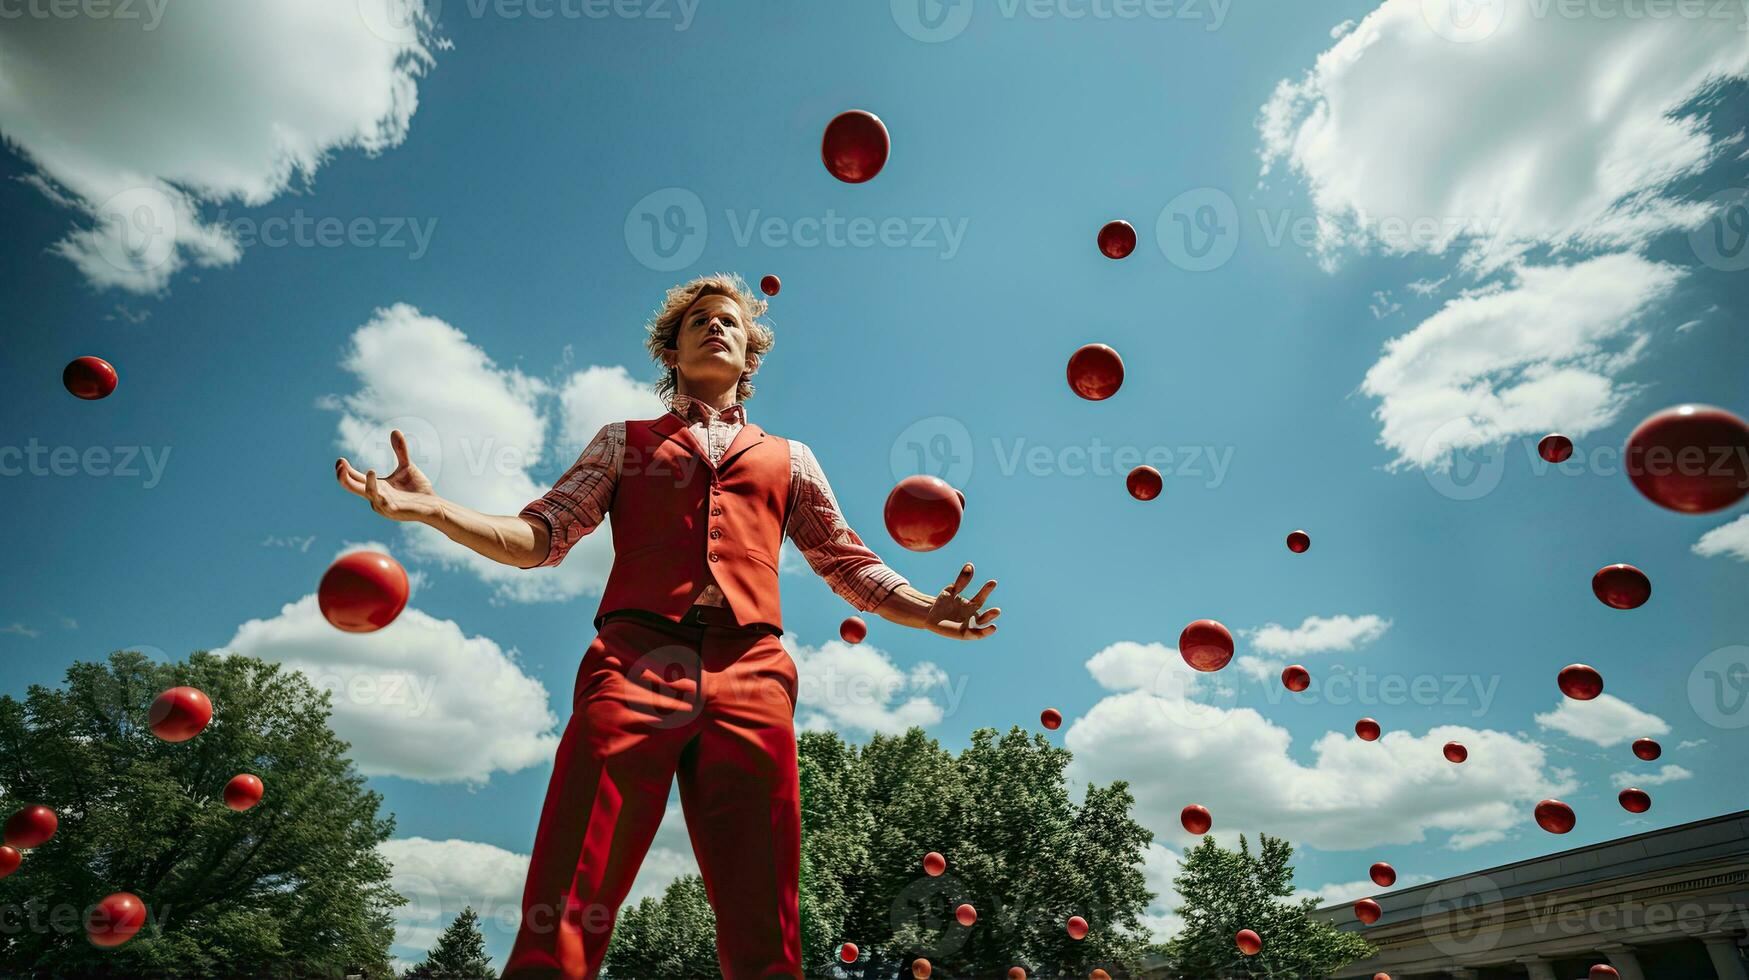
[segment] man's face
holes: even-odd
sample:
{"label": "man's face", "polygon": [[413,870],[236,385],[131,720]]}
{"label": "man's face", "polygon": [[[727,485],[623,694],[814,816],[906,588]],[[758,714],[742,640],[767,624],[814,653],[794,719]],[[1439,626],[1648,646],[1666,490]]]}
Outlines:
{"label": "man's face", "polygon": [[705,295],[691,305],[683,316],[675,338],[676,348],[667,355],[670,366],[675,366],[690,383],[725,383],[753,370],[757,365],[757,357],[750,359],[747,352],[749,335],[747,319],[739,303],[732,296]]}

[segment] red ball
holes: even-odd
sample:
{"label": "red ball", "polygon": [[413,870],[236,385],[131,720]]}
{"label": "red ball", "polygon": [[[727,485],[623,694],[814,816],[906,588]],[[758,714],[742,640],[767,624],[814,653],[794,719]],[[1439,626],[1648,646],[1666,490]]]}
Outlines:
{"label": "red ball", "polygon": [[1097,401],[1109,398],[1119,390],[1125,377],[1122,359],[1115,350],[1105,344],[1091,343],[1078,348],[1069,358],[1067,370],[1068,383],[1074,393],[1084,399]]}
{"label": "red ball", "polygon": [[1046,708],[1041,713],[1041,724],[1048,730],[1057,730],[1060,726],[1062,722],[1062,715],[1056,708]]}
{"label": "red ball", "polygon": [[1114,220],[1105,224],[1098,233],[1098,246],[1101,252],[1110,259],[1123,259],[1132,253],[1137,243],[1137,235],[1133,226],[1125,220]]}
{"label": "red ball", "polygon": [[1648,600],[1651,593],[1651,584],[1648,577],[1637,567],[1627,564],[1616,564],[1602,567],[1593,575],[1592,586],[1594,593],[1601,602],[1613,608],[1624,610],[1636,608]]}
{"label": "red ball", "polygon": [[1561,670],[1558,675],[1558,686],[1565,695],[1576,700],[1590,700],[1599,696],[1604,688],[1604,682],[1599,672],[1589,666],[1581,664],[1571,664]]}
{"label": "red ball", "polygon": [[1558,800],[1547,799],[1540,802],[1535,807],[1534,814],[1536,821],[1545,831],[1556,834],[1564,834],[1570,832],[1576,824],[1576,817],[1570,806]]}
{"label": "red ball", "polygon": [[831,120],[825,130],[822,142],[822,159],[828,171],[839,180],[854,184],[868,181],[879,173],[887,161],[890,150],[890,137],[882,121],[871,113],[861,110],[852,110],[840,114]]}
{"label": "red ball", "polygon": [[1205,806],[1198,804],[1184,806],[1181,812],[1181,823],[1186,831],[1194,835],[1202,835],[1208,833],[1212,825],[1212,814]]}
{"label": "red ball", "polygon": [[1643,813],[1650,809],[1652,802],[1648,793],[1638,788],[1631,787],[1622,790],[1618,796],[1618,800],[1623,809],[1633,813]]}
{"label": "red ball", "polygon": [[20,849],[30,849],[41,845],[53,837],[58,828],[58,816],[51,808],[40,805],[31,805],[18,810],[4,824],[3,839],[5,844]]}
{"label": "red ball", "polygon": [[118,376],[114,367],[104,359],[93,356],[81,356],[67,364],[63,372],[63,384],[70,393],[81,399],[94,400],[106,397],[114,391],[118,383]]}
{"label": "red ball", "polygon": [[860,643],[867,636],[867,623],[858,616],[851,616],[842,621],[840,628],[840,636],[844,642],[852,644]]}
{"label": "red ball", "polygon": [[391,624],[405,607],[409,596],[409,580],[404,568],[389,555],[371,551],[359,551],[342,555],[325,572],[318,587],[318,604],[325,618],[339,630],[360,633],[372,632]]}
{"label": "red ball", "polygon": [[1234,640],[1229,630],[1222,624],[1211,619],[1201,619],[1188,624],[1180,634],[1179,647],[1183,660],[1195,670],[1206,672],[1218,671],[1228,664],[1234,654]]}
{"label": "red ball", "polygon": [[1009,969],[1007,975],[1007,980],[1027,980],[1027,976],[1026,971],[1022,968],[1017,966]]}
{"label": "red ball", "polygon": [[1632,751],[1639,758],[1645,761],[1653,761],[1661,757],[1661,744],[1648,737],[1642,737],[1632,742]]}
{"label": "red ball", "polygon": [[1708,513],[1732,506],[1749,493],[1749,425],[1736,415],[1717,407],[1689,404],[1666,409],[1647,418],[1628,437],[1623,463],[1633,484],[1644,496],[1661,506],[1684,513]]}
{"label": "red ball", "polygon": [[1261,951],[1262,945],[1261,937],[1251,929],[1241,929],[1235,935],[1235,943],[1240,952],[1247,956],[1255,956]]}
{"label": "red ball", "polygon": [[942,875],[946,868],[946,860],[942,854],[931,851],[924,856],[923,865],[926,874],[933,877]]}
{"label": "red ball", "polygon": [[1357,736],[1366,741],[1375,741],[1380,737],[1381,727],[1375,719],[1369,717],[1358,720],[1354,727]]}
{"label": "red ball", "polygon": [[1294,664],[1283,669],[1281,676],[1282,685],[1288,690],[1294,692],[1302,692],[1308,689],[1310,684],[1310,678],[1309,671],[1301,665]]}
{"label": "red ball", "polygon": [[1563,462],[1572,456],[1573,444],[1569,438],[1560,434],[1550,434],[1541,439],[1538,445],[1538,452],[1541,458],[1547,462],[1557,464]]}
{"label": "red ball", "polygon": [[145,925],[147,912],[145,904],[136,896],[127,892],[118,892],[107,896],[96,904],[88,914],[86,920],[86,930],[88,938],[94,945],[107,948],[120,946],[130,940]]}
{"label": "red ball", "polygon": [[1310,538],[1308,533],[1302,530],[1295,530],[1286,537],[1286,545],[1290,551],[1297,554],[1306,552],[1310,546]]}
{"label": "red ball", "polygon": [[951,541],[959,528],[965,504],[965,495],[935,476],[915,475],[900,481],[890,493],[885,503],[883,513],[886,526],[893,539],[908,550],[923,552],[939,549]]}
{"label": "red ball", "polygon": [[194,687],[180,686],[163,691],[153,702],[148,712],[148,725],[157,737],[167,742],[178,743],[188,741],[202,732],[211,721],[213,714],[212,704],[205,693]]}
{"label": "red ball", "polygon": [[1144,501],[1155,499],[1163,490],[1163,479],[1158,470],[1150,466],[1142,465],[1133,469],[1126,478],[1127,489],[1134,498]]}
{"label": "red ball", "polygon": [[264,786],[261,780],[255,775],[245,773],[234,776],[226,785],[223,792],[226,805],[235,811],[243,812],[258,804],[264,793]]}
{"label": "red ball", "polygon": [[1110,974],[1102,968],[1095,968],[1089,975],[1089,980],[1112,980]]}
{"label": "red ball", "polygon": [[1381,973],[1375,973],[1373,980],[1392,980],[1389,974],[1379,972]]}
{"label": "red ball", "polygon": [[1072,939],[1081,940],[1088,934],[1089,926],[1087,922],[1082,916],[1070,916],[1066,923],[1066,929]]}
{"label": "red ball", "polygon": [[855,962],[859,956],[859,949],[855,943],[847,942],[840,947],[839,956],[842,961],[848,963]]}
{"label": "red ball", "polygon": [[1393,866],[1385,862],[1376,862],[1369,868],[1369,876],[1374,883],[1381,887],[1387,888],[1393,886],[1398,878]]}
{"label": "red ball", "polygon": [[1459,742],[1452,741],[1445,744],[1443,748],[1444,757],[1451,763],[1460,764],[1466,761],[1468,756],[1467,748]]}
{"label": "red ball", "polygon": [[1620,974],[1613,966],[1599,964],[1591,967],[1588,973],[1588,980],[1620,980]]}
{"label": "red ball", "polygon": [[776,296],[780,292],[781,286],[781,282],[778,276],[774,275],[765,275],[760,282],[760,287],[763,293],[768,296]]}
{"label": "red ball", "polygon": [[912,963],[911,969],[912,975],[916,980],[927,980],[932,974],[932,966],[929,960],[925,958],[919,958]]}
{"label": "red ball", "polygon": [[1378,903],[1371,899],[1361,899],[1354,903],[1353,907],[1357,918],[1363,925],[1371,925],[1378,921],[1382,914],[1382,910]]}
{"label": "red ball", "polygon": [[0,845],[0,879],[3,879],[13,873],[20,866],[22,859],[21,852],[12,846]]}
{"label": "red ball", "polygon": [[955,913],[956,919],[962,926],[969,927],[975,924],[977,920],[977,913],[974,907],[969,904],[961,904],[956,909]]}

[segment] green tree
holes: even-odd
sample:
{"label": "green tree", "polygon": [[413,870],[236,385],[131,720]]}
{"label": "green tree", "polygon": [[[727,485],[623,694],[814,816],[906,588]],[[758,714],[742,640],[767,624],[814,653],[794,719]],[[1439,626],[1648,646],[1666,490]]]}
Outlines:
{"label": "green tree", "polygon": [[496,980],[497,975],[490,965],[490,959],[485,952],[485,938],[478,928],[478,914],[468,905],[442,934],[424,961],[404,974],[403,980]]}
{"label": "green tree", "polygon": [[[803,817],[801,905],[804,966],[809,977],[908,978],[911,960],[926,956],[939,977],[1002,976],[1010,966],[1023,965],[1034,977],[1043,973],[1085,976],[1098,965],[1119,977],[1138,968],[1149,938],[1140,917],[1152,897],[1140,869],[1151,834],[1129,817],[1134,802],[1125,783],[1089,788],[1079,805],[1070,799],[1063,778],[1071,753],[1017,727],[1004,734],[981,728],[957,758],[916,727],[900,735],[875,735],[865,746],[852,746],[832,732],[805,732],[798,741]],[[714,922],[700,886],[645,902],[620,920],[607,955],[617,976],[690,977],[701,974],[661,963],[659,957],[695,943],[714,954]],[[948,858],[948,871],[937,878],[924,874],[922,856],[936,850]],[[1071,914],[1087,918],[1092,931],[1078,942],[1065,929]],[[953,912],[960,903],[972,904],[979,916],[972,928],[959,925]],[[862,956],[846,968],[836,954],[845,941],[857,943]],[[673,914],[657,910],[677,903]]]}
{"label": "green tree", "polygon": [[[389,888],[390,868],[376,848],[393,833],[393,818],[378,818],[380,795],[368,791],[327,723],[332,700],[300,674],[254,658],[195,652],[185,663],[157,664],[137,652],[119,651],[102,663],[79,662],[68,669],[63,690],[31,685],[24,701],[0,696],[0,814],[39,803],[57,811],[59,828],[52,840],[26,853],[22,867],[0,883],[0,961],[33,976],[220,977],[393,977],[389,954],[394,928],[392,909],[407,901]],[[200,688],[216,709],[210,726],[191,741],[173,744],[154,737],[147,725],[148,706],[161,691],[180,684]],[[149,910],[145,927],[128,943],[108,950],[85,940],[84,915],[102,897],[117,890],[136,893]],[[260,776],[267,790],[261,802],[246,812],[233,812],[222,801],[223,786],[242,771]]]}
{"label": "green tree", "polygon": [[607,977],[628,980],[656,980],[660,978],[704,978],[720,976],[715,941],[715,920],[699,875],[685,875],[670,883],[661,899],[646,897],[636,905],[621,910],[603,960],[603,972]]}
{"label": "green tree", "polygon": [[[1292,844],[1260,833],[1256,856],[1242,835],[1237,852],[1223,849],[1209,835],[1184,855],[1175,885],[1184,902],[1178,910],[1185,928],[1166,945],[1166,954],[1178,975],[1202,978],[1278,978],[1284,980],[1326,976],[1344,964],[1372,955],[1373,949],[1362,937],[1308,917],[1319,900],[1284,901],[1293,894]],[[1246,957],[1237,950],[1234,936],[1247,927],[1263,938],[1262,952]]]}

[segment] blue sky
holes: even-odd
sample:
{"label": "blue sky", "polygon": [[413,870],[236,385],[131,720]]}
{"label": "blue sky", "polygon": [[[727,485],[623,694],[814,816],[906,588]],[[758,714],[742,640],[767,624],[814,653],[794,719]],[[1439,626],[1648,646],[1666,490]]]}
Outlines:
{"label": "blue sky", "polygon": [[[333,457],[386,466],[386,425],[423,426],[441,459],[438,490],[478,508],[510,513],[551,484],[599,424],[652,406],[640,326],[669,284],[715,269],[784,279],[751,419],[814,448],[854,528],[920,589],[939,589],[963,560],[999,580],[1000,632],[970,646],[876,622],[856,650],[830,640],[849,608],[802,567],[784,575],[786,626],[805,679],[799,722],[853,738],[917,721],[949,747],[1061,708],[1078,780],[1130,779],[1157,844],[1148,871],[1157,891],[1171,877],[1180,805],[1209,804],[1218,835],[1265,830],[1298,841],[1300,886],[1346,900],[1376,859],[1422,881],[1741,808],[1747,709],[1707,708],[1705,670],[1749,662],[1749,521],[1661,511],[1633,490],[1614,455],[1635,423],[1665,405],[1703,401],[1747,414],[1742,123],[1697,96],[1705,79],[1749,74],[1742,20],[1558,17],[1533,4],[1486,5],[1505,19],[1454,29],[1441,4],[858,4],[444,4],[420,51],[366,0],[258,17],[194,3],[137,22],[40,18],[0,23],[0,76],[30,82],[0,96],[9,355],[2,364],[10,587],[0,609],[3,690],[16,695],[117,648],[245,650],[336,678],[383,678],[391,649],[416,653],[418,709],[357,692],[335,718],[397,818],[397,870],[431,897],[408,915],[398,954],[414,956],[464,900],[489,907],[489,949],[502,959],[575,665],[589,641],[606,537],[550,575],[491,569],[380,518],[333,483]],[[315,621],[308,595],[335,554],[367,541],[395,552],[418,580],[408,615],[376,638],[342,636]],[[961,534],[939,553],[907,554],[881,528],[881,501],[919,462],[969,497]],[[893,157],[874,181],[842,185],[819,165],[822,126],[850,107],[876,112],[892,132]],[[1188,681],[1174,649],[1179,629],[1208,616],[1238,632],[1240,659],[1216,677]],[[1082,402],[1063,383],[1066,357],[1089,341],[1117,348],[1128,377],[1110,401]],[[1589,594],[1591,573],[1614,561],[1639,565],[1655,585],[1643,609],[1614,612]],[[60,367],[84,353],[114,362],[122,381],[109,400],[81,403],[60,388]],[[1578,660],[1603,671],[1607,699],[1557,710],[1556,671]],[[689,868],[683,827],[668,821],[635,895]],[[167,227],[129,259],[104,229],[117,201]],[[1123,491],[1127,465],[1170,458],[1162,498],[1142,504]],[[1551,793],[1575,805],[1578,829],[1554,839],[1531,822],[1531,804]],[[1141,245],[1122,262],[1100,256],[1093,236],[1112,217],[1134,223]],[[1559,428],[1580,451],[1558,471],[1534,458],[1535,439]],[[1651,790],[1655,808],[1635,819],[1614,802],[1616,772]],[[1308,696],[1285,698],[1273,674],[1297,660],[1318,679]],[[1665,758],[1641,764],[1618,737],[1657,733]],[[815,238],[833,220],[867,222],[870,237]],[[1457,776],[1437,753],[1452,736],[1473,750]],[[1388,733],[1370,746],[1350,734],[1364,714]],[[674,207],[687,235],[649,236]],[[1298,557],[1281,540],[1296,527],[1314,540]],[[49,454],[61,446],[81,456],[59,476]],[[1611,56],[1631,29],[1637,58]]]}

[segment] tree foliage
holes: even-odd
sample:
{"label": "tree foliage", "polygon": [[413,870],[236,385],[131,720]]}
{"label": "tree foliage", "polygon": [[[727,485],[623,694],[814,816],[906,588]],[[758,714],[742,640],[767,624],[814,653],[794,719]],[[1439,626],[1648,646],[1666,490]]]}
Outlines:
{"label": "tree foliage", "polygon": [[[1182,857],[1180,874],[1173,881],[1184,902],[1178,910],[1185,928],[1167,944],[1166,954],[1179,976],[1201,978],[1276,978],[1284,980],[1326,976],[1344,964],[1372,955],[1373,949],[1362,937],[1308,917],[1319,904],[1316,898],[1286,901],[1293,893],[1292,845],[1280,838],[1259,834],[1257,855],[1241,835],[1237,851],[1222,849],[1209,835]],[[1234,937],[1240,929],[1251,929],[1263,939],[1262,952],[1249,958],[1238,951]]]}
{"label": "tree foliage", "polygon": [[[7,815],[28,804],[46,804],[59,814],[58,832],[46,844],[26,852],[21,868],[0,882],[0,961],[31,976],[222,977],[391,977],[392,909],[406,902],[389,887],[390,868],[376,850],[393,832],[393,818],[378,818],[380,795],[368,791],[327,723],[331,699],[300,674],[256,658],[195,652],[185,663],[159,664],[136,652],[118,651],[105,664],[80,661],[68,669],[62,690],[32,684],[24,701],[0,695],[0,812]],[[216,711],[207,729],[191,741],[168,744],[147,728],[148,707],[160,692],[183,684],[207,693]],[[130,941],[114,949],[97,948],[84,938],[84,915],[99,899],[117,890],[135,893],[148,907],[147,925]],[[261,802],[244,813],[226,808],[221,791],[233,774],[259,775],[267,789]]]}
{"label": "tree foliage", "polygon": [[[810,976],[868,978],[906,976],[915,957],[929,958],[938,977],[1003,976],[1010,966],[1024,966],[1030,975],[1085,975],[1098,966],[1118,977],[1138,969],[1149,937],[1140,917],[1153,895],[1146,890],[1140,865],[1152,834],[1129,817],[1134,801],[1124,782],[1088,788],[1080,804],[1070,800],[1063,776],[1071,753],[1017,727],[1005,735],[981,728],[957,757],[916,728],[899,735],[876,735],[864,746],[849,745],[832,732],[806,732],[798,739],[803,811],[801,906],[805,972]],[[693,883],[623,915],[607,954],[614,977],[697,977],[696,968],[703,948],[714,973],[714,921],[700,885]],[[949,868],[938,878],[924,874],[921,858],[931,850],[945,855]],[[1065,927],[1071,915],[1082,915],[1092,926],[1085,940],[1072,940]],[[846,940],[858,944],[862,957],[848,967],[838,961],[838,949]],[[977,922],[969,929],[956,921],[954,911],[963,902],[977,909]],[[663,953],[675,958],[671,967],[658,962]]]}
{"label": "tree foliage", "polygon": [[485,938],[478,928],[478,914],[468,905],[439,937],[437,943],[429,952],[425,960],[405,973],[402,980],[496,980],[497,975],[490,965],[490,960],[485,951]]}

